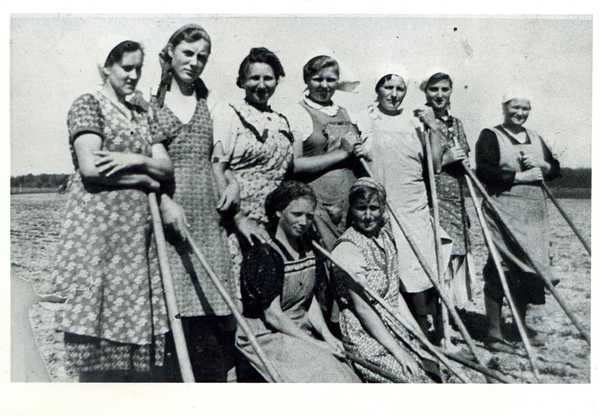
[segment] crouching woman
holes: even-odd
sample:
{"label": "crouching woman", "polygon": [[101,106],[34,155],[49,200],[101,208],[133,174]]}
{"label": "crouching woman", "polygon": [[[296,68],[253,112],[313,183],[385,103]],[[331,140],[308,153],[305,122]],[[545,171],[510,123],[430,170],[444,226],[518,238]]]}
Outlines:
{"label": "crouching woman", "polygon": [[[316,196],[310,186],[296,181],[288,181],[283,183],[267,197],[265,207],[272,231],[272,240],[267,244],[254,246],[242,263],[241,284],[243,311],[249,325],[259,344],[283,381],[288,382],[360,382],[351,367],[338,358],[343,356],[343,343],[333,336],[326,325],[319,305],[314,294],[315,284],[323,278],[320,274],[324,271],[323,263],[313,255],[306,233],[312,226],[316,204]],[[263,377],[270,381],[270,375],[242,329],[238,327],[236,338],[237,347]]]}

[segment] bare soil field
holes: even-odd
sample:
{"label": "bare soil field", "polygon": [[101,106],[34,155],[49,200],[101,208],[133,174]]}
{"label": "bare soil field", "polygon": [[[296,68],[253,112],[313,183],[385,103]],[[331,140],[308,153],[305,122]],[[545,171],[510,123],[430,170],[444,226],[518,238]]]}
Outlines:
{"label": "bare soil field", "polygon": [[[45,293],[57,247],[58,234],[63,215],[65,196],[57,194],[23,194],[11,196],[11,258],[12,346],[19,346],[18,342],[32,343],[34,337],[36,345],[21,346],[12,349],[11,381],[48,381],[43,377],[32,377],[33,370],[28,368],[35,361],[24,352],[38,349],[44,360],[49,379],[63,382],[76,381],[75,376],[65,368],[61,334],[55,331],[56,318],[60,311],[34,294],[27,292],[29,285],[38,293]],[[549,337],[544,347],[534,347],[542,383],[590,383],[590,348],[552,296],[548,294],[546,305],[533,306],[527,316],[527,325]],[[553,247],[553,273],[561,280],[557,288],[559,294],[588,331],[590,331],[591,286],[590,279],[591,259],[554,206],[549,206]],[[516,354],[494,353],[484,350],[482,341],[485,331],[485,317],[481,271],[487,259],[487,251],[471,201],[467,200],[467,206],[472,223],[471,239],[477,277],[473,284],[473,299],[460,314],[487,366],[501,372],[509,379],[517,383],[536,383],[524,349],[519,347]],[[591,241],[591,201],[587,199],[561,199],[560,203],[583,233],[587,241]],[[473,383],[482,383],[486,380],[478,373],[464,369]],[[452,337],[459,348],[465,348],[456,329]],[[507,326],[512,319],[509,309],[506,305],[503,309]],[[28,378],[19,374],[31,374]],[[27,282],[24,290],[22,282]]]}

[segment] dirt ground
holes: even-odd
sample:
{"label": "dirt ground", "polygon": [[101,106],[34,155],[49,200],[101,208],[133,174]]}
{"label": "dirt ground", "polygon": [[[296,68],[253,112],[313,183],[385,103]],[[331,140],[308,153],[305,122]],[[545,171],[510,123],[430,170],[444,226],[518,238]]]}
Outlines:
{"label": "dirt ground", "polygon": [[[60,313],[55,304],[44,302],[35,292],[43,293],[53,266],[53,258],[58,248],[56,243],[63,213],[64,196],[56,194],[26,194],[11,196],[11,381],[36,381],[73,382],[77,379],[64,365],[65,356],[60,334],[53,329]],[[533,306],[527,316],[527,325],[548,337],[548,341],[544,347],[534,347],[541,383],[590,383],[590,348],[552,296],[548,295],[546,305]],[[590,278],[591,260],[568,226],[554,207],[550,206],[553,252],[553,272],[561,281],[557,288],[560,296],[589,332],[590,328],[591,289]],[[518,347],[517,354],[495,353],[484,350],[482,341],[485,329],[485,319],[481,270],[487,258],[487,253],[472,205],[469,200],[467,206],[471,219],[472,246],[477,277],[473,284],[473,299],[460,314],[486,365],[502,373],[510,380],[517,383],[536,383],[524,348]],[[591,232],[591,201],[586,199],[562,199],[560,202],[589,242]],[[482,383],[486,380],[479,373],[464,369],[472,383]],[[454,327],[453,339],[458,349],[465,347],[458,332]],[[512,319],[509,310],[505,305],[503,312],[508,326]]]}

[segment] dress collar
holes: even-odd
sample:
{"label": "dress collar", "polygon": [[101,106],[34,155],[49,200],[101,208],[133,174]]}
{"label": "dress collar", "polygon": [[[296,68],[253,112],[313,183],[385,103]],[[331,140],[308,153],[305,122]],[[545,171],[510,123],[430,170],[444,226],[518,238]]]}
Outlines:
{"label": "dress collar", "polygon": [[332,117],[336,115],[339,109],[338,105],[334,103],[332,105],[326,106],[321,105],[315,102],[308,98],[308,96],[304,96],[304,102],[310,107],[314,109],[322,112],[327,115]]}

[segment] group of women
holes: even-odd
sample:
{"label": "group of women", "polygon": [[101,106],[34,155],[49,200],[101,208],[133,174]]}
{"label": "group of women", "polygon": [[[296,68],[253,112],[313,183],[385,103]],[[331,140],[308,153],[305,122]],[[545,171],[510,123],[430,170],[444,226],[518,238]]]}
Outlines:
{"label": "group of women", "polygon": [[[384,73],[375,87],[376,99],[360,120],[353,120],[345,109],[331,101],[336,91],[350,91],[356,83],[341,81],[339,63],[328,55],[315,56],[302,68],[307,94],[281,115],[268,104],[285,72],[277,55],[265,48],[253,48],[241,63],[236,85],[244,90],[244,98],[232,103],[212,103],[208,88],[200,78],[211,52],[211,38],[203,28],[193,23],[176,30],[158,56],[163,71],[157,91],[148,104],[138,97],[126,99],[136,91],[145,55],[140,42],[125,38],[107,48],[98,64],[103,83],[99,91],[76,99],[68,115],[70,146],[76,172],[72,179],[53,280],[56,293],[67,299],[61,324],[71,367],[83,381],[176,381],[179,375],[169,326],[147,199],[149,191],[158,194],[179,311],[196,381],[234,381],[250,380],[252,369],[269,381],[273,377],[254,348],[249,335],[237,327],[230,310],[190,248],[189,239],[195,241],[245,317],[254,336],[283,381],[291,382],[373,382],[390,381],[371,367],[348,362],[351,354],[407,382],[438,382],[445,379],[437,361],[417,340],[415,329],[438,344],[442,333],[438,295],[398,225],[389,218],[386,206],[393,205],[408,224],[408,230],[432,270],[438,270],[427,161],[433,166],[440,210],[445,275],[448,282],[467,282],[468,227],[463,198],[463,162],[468,163],[469,149],[461,122],[448,113],[453,82],[447,73],[434,73],[421,84],[427,104],[412,114],[400,108],[409,82],[402,68]],[[536,182],[557,175],[558,164],[538,135],[522,127],[531,108],[528,95],[505,96],[503,124],[483,131],[477,146],[477,173],[516,222],[525,208],[530,214],[522,233],[544,254],[545,201]],[[496,223],[495,234],[524,315],[527,303],[543,301],[543,290],[528,264]],[[488,346],[498,349],[511,348],[499,332],[503,292],[493,267],[484,268],[486,305],[490,321]],[[356,284],[355,277],[378,294],[411,325],[411,333]],[[352,272],[352,277],[332,265],[313,249],[314,241],[330,251]],[[464,292],[469,284],[461,283],[456,290]]]}

